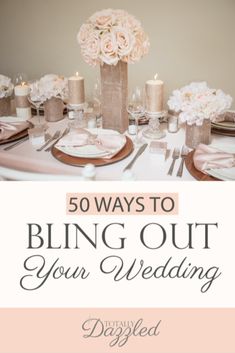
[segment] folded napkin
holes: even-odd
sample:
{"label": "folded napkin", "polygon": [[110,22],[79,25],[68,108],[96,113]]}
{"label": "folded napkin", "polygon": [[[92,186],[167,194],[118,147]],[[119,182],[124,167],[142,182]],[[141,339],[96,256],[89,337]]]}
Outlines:
{"label": "folded napkin", "polygon": [[83,146],[94,145],[101,151],[107,152],[107,155],[101,157],[109,159],[115,156],[124,146],[126,142],[126,137],[120,134],[116,134],[112,133],[108,134],[102,134],[102,131],[96,135],[91,133],[87,130],[83,129],[79,129],[74,132],[71,132],[59,140],[55,147],[59,147],[57,148],[64,147],[71,147],[75,149]]}
{"label": "folded napkin", "polygon": [[226,113],[219,115],[221,116],[218,116],[215,122],[218,123],[226,121],[229,122],[234,122],[235,124],[235,112],[233,111],[229,111],[225,112]]}
{"label": "folded napkin", "polygon": [[204,173],[206,173],[206,170],[210,169],[229,168],[235,167],[235,154],[224,152],[214,147],[205,145],[203,144],[199,144],[194,153],[193,159],[195,168],[203,172]]}
{"label": "folded napkin", "polygon": [[0,122],[0,141],[5,140],[6,140],[23,131],[29,127],[29,126],[28,122],[22,122],[10,123]]}

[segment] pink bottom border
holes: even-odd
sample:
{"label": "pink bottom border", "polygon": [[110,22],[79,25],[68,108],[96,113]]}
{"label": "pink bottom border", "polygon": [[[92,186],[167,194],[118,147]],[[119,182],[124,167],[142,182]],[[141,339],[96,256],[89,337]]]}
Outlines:
{"label": "pink bottom border", "polygon": [[[224,309],[220,308],[212,309],[185,308],[121,309],[97,309],[93,308],[81,309],[77,308],[65,309],[61,308],[55,309],[15,309],[0,309],[0,353],[108,353],[112,352],[131,353],[235,353],[235,343],[234,333],[235,325],[235,308]],[[122,347],[110,347],[109,343],[115,337],[83,338],[85,333],[82,329],[83,322],[92,318],[98,318],[104,322],[110,321],[113,326],[118,321],[117,325],[130,321],[136,322],[142,318],[144,326],[151,327],[155,325],[161,320],[159,327],[159,336],[149,336],[145,337],[131,336],[126,344]]]}

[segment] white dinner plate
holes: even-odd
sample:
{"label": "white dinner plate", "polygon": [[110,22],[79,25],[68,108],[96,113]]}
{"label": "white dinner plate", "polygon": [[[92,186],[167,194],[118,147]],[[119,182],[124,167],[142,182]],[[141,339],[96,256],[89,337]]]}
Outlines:
{"label": "white dinner plate", "polygon": [[[61,146],[56,146],[58,145],[54,146],[59,150],[66,154],[74,157],[85,158],[102,158],[107,156],[111,154],[110,150],[109,152],[100,150],[97,146],[93,145],[89,145],[76,147],[65,146],[67,147]],[[95,135],[102,135],[106,134],[111,135],[120,135],[119,132],[113,130],[105,129],[86,129],[90,132]],[[125,146],[126,140],[124,140],[123,145],[116,151],[118,152],[119,151]]]}
{"label": "white dinner plate", "polygon": [[213,126],[219,129],[226,130],[233,130],[234,132],[235,128],[235,122],[227,121],[223,121],[225,122],[217,123],[212,123],[212,127]]}
{"label": "white dinner plate", "polygon": [[[213,169],[207,171],[207,175],[208,174],[218,179],[226,181],[234,181],[235,179],[235,167],[231,168]],[[233,145],[228,145],[218,144],[214,145],[213,143],[213,147],[215,147],[221,150],[222,151],[230,153],[235,153],[235,144]]]}
{"label": "white dinner plate", "polygon": [[2,116],[4,117],[0,117],[0,122],[7,123],[12,124],[10,123],[24,122],[26,121],[18,117],[8,116]]}

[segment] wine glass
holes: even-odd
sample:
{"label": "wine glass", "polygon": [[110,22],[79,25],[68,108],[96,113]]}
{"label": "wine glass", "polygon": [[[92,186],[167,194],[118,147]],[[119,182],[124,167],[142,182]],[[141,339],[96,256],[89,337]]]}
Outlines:
{"label": "wine glass", "polygon": [[22,83],[26,83],[28,80],[27,74],[22,72],[20,73],[15,74],[13,78],[13,82],[15,86],[17,85],[21,85]]}
{"label": "wine glass", "polygon": [[38,80],[34,82],[30,83],[30,92],[28,98],[30,104],[34,106],[36,110],[36,120],[35,124],[40,126],[44,123],[42,118],[40,114],[40,108],[42,105],[44,101],[42,96],[40,93]]}
{"label": "wine glass", "polygon": [[[85,114],[88,120],[92,120],[90,122],[91,126],[93,124],[98,128],[102,128],[102,118],[101,99],[101,91],[99,82],[97,80],[94,85],[91,94],[88,95],[87,98],[85,106]],[[93,119],[94,121],[92,124]]]}
{"label": "wine glass", "polygon": [[139,145],[143,143],[142,139],[139,135],[139,118],[143,116],[145,111],[144,96],[143,90],[139,87],[136,87],[132,90],[131,90],[128,97],[127,108],[128,113],[135,119],[136,131],[136,136],[133,142],[137,145]]}
{"label": "wine glass", "polygon": [[101,88],[99,79],[97,79],[94,85],[93,90],[93,95],[92,99],[93,103],[93,108],[94,114],[96,118],[96,122],[97,128],[102,128],[102,107],[101,103],[102,99],[101,94]]}

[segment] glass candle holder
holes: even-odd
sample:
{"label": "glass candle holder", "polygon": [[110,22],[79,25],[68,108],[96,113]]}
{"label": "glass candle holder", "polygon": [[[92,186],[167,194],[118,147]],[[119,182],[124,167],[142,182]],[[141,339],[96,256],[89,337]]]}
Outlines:
{"label": "glass candle holder", "polygon": [[42,126],[38,126],[33,128],[32,128],[28,130],[29,140],[32,145],[38,147],[39,145],[43,145],[45,142],[45,130]]}
{"label": "glass candle holder", "polygon": [[86,119],[85,121],[83,106],[79,107],[81,106],[68,105],[67,107],[68,111],[69,126],[71,129],[84,128],[86,127]]}
{"label": "glass candle holder", "polygon": [[137,134],[137,130],[136,121],[134,117],[130,115],[129,116],[129,122],[128,133],[131,135],[135,135]]}
{"label": "glass candle holder", "polygon": [[168,118],[168,132],[170,133],[174,133],[178,132],[179,128],[179,121],[178,116],[174,115],[170,115],[169,113]]}

